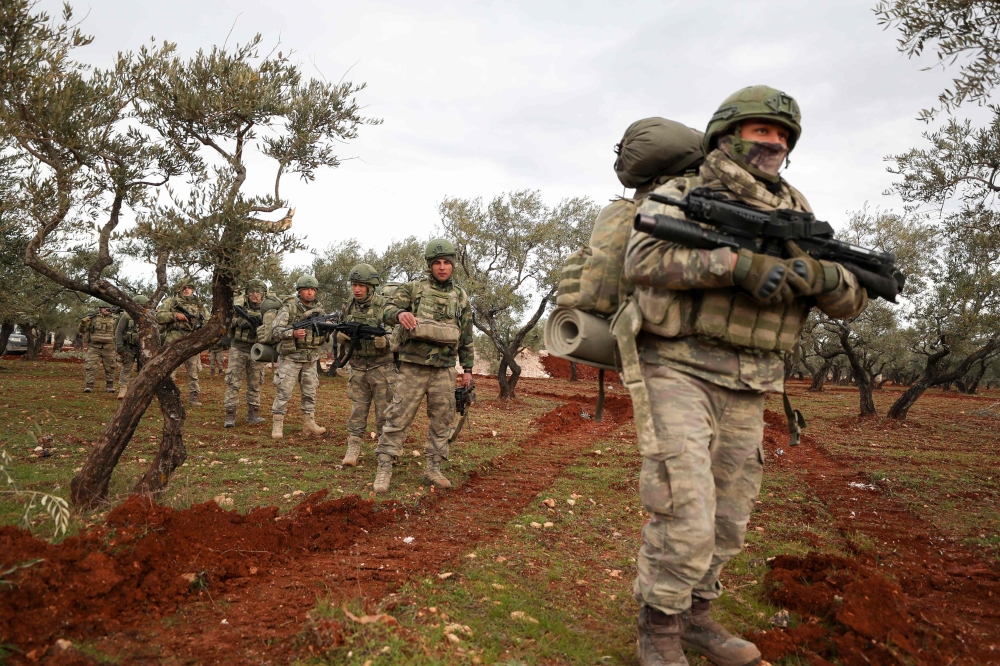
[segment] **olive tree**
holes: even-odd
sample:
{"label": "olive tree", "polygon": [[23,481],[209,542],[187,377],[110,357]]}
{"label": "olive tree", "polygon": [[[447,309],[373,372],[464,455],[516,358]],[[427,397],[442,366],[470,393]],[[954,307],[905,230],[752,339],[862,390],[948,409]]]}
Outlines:
{"label": "olive tree", "polygon": [[442,234],[455,242],[457,254],[457,276],[470,295],[474,326],[490,340],[499,357],[497,373],[501,398],[513,398],[521,370],[515,358],[525,347],[526,336],[534,329],[555,297],[559,271],[567,256],[587,241],[599,212],[599,205],[584,197],[566,199],[553,208],[546,207],[538,191],[523,190],[500,195],[485,204],[481,199],[446,198],[439,206]]}
{"label": "olive tree", "polygon": [[[0,136],[11,141],[17,162],[18,188],[15,218],[30,238],[23,260],[31,269],[68,290],[89,295],[122,308],[136,321],[140,332],[140,370],[73,481],[71,500],[78,506],[93,506],[105,500],[112,472],[154,395],[165,419],[159,452],[133,491],[156,495],[187,456],[182,439],[185,410],[170,375],[183,361],[209,347],[221,335],[230,319],[234,284],[264,257],[300,246],[289,232],[290,216],[273,223],[263,218],[287,205],[279,193],[283,176],[292,173],[311,181],[319,168],[339,165],[334,144],[355,138],[359,126],[370,121],[361,116],[355,96],[364,86],[303,79],[298,67],[280,52],[260,55],[261,36],[230,49],[216,47],[182,59],[170,42],[119,55],[110,69],[91,68],[76,58],[77,50],[91,41],[73,22],[68,4],[59,22],[35,10],[31,0],[5,1],[0,26]],[[206,273],[212,288],[212,315],[201,328],[161,348],[153,308],[167,289],[167,270],[172,264]],[[158,281],[149,306],[140,306],[107,271],[123,250],[148,261]],[[93,244],[92,260],[83,275],[74,276],[49,259],[52,248],[75,238]],[[271,169],[273,190],[254,192],[247,184],[249,166]]]}

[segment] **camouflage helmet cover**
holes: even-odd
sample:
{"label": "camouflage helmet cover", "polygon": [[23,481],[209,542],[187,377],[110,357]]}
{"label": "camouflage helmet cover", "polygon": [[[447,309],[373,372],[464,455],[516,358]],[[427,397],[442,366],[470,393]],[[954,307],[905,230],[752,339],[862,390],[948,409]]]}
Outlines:
{"label": "camouflage helmet cover", "polygon": [[143,305],[148,304],[150,299],[144,295],[138,295],[133,298],[134,302]]}
{"label": "camouflage helmet cover", "polygon": [[302,275],[297,279],[294,287],[296,291],[307,288],[310,288],[318,290],[319,286],[318,280],[313,275]]}
{"label": "camouflage helmet cover", "polygon": [[703,149],[706,154],[714,148],[716,139],[730,131],[737,124],[746,119],[762,119],[777,122],[785,126],[790,132],[788,146],[789,152],[793,149],[801,133],[801,114],[798,104],[792,97],[777,89],[762,85],[757,85],[741,89],[725,99],[709,121],[703,140]]}
{"label": "camouflage helmet cover", "polygon": [[193,280],[186,276],[175,281],[174,290],[175,293],[180,293],[187,287],[195,288],[195,284]]}
{"label": "camouflage helmet cover", "polygon": [[244,292],[247,294],[254,292],[258,292],[262,294],[265,294],[267,290],[267,285],[261,280],[257,279],[253,279],[248,281],[245,287]]}
{"label": "camouflage helmet cover", "polygon": [[380,278],[378,272],[371,265],[362,263],[352,267],[349,276],[349,281],[352,283],[365,284],[376,288],[380,283]]}
{"label": "camouflage helmet cover", "polygon": [[425,261],[431,262],[439,258],[448,257],[455,258],[456,252],[454,245],[451,241],[441,238],[436,238],[429,241],[426,246],[425,251]]}

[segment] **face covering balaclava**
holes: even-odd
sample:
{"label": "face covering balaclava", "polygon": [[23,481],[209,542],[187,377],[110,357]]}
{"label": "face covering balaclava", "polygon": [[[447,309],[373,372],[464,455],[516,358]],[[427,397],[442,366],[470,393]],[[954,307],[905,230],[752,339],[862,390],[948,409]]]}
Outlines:
{"label": "face covering balaclava", "polygon": [[738,125],[733,134],[721,137],[718,141],[718,145],[728,157],[745,169],[755,177],[768,183],[775,184],[780,182],[779,172],[789,153],[789,149],[779,143],[761,142],[741,138],[739,134],[740,129]]}

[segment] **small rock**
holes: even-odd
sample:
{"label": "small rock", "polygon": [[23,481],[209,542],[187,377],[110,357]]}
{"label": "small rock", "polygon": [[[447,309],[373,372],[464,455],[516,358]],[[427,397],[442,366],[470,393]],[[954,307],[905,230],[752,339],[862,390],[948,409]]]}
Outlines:
{"label": "small rock", "polygon": [[505,589],[505,586],[497,583],[493,583],[492,586],[494,589],[501,590]]}
{"label": "small rock", "polygon": [[458,643],[462,641],[456,634],[452,633],[445,633],[444,635],[449,642],[454,643]]}
{"label": "small rock", "polygon": [[554,527],[554,523],[550,521],[543,523],[543,528],[547,528],[546,529]]}
{"label": "small rock", "polygon": [[497,437],[497,433],[498,434],[496,430],[492,430],[492,437]]}
{"label": "small rock", "polygon": [[566,502],[569,506],[575,506],[576,502],[576,500],[574,499],[567,499]]}
{"label": "small rock", "polygon": [[284,494],[283,497],[283,499],[291,499],[291,494]]}
{"label": "small rock", "polygon": [[403,539],[403,543],[406,544],[412,544],[415,540],[413,536],[408,536]]}
{"label": "small rock", "polygon": [[770,619],[769,622],[772,626],[783,628],[787,628],[790,620],[790,615],[788,610],[783,609],[774,614]]}
{"label": "small rock", "polygon": [[556,505],[556,501],[552,498],[548,498],[544,500],[541,503],[553,509]]}
{"label": "small rock", "polygon": [[453,576],[455,574],[452,572],[443,572],[445,573],[438,574],[438,578],[444,580],[449,578]]}
{"label": "small rock", "polygon": [[306,493],[304,491],[300,490],[296,490],[290,495],[294,498],[299,498],[304,497]]}
{"label": "small rock", "polygon": [[229,623],[227,619],[222,619],[220,624],[225,625],[229,625]]}
{"label": "small rock", "polygon": [[420,454],[419,450],[413,450],[412,452],[412,456],[415,457],[419,457],[420,455]]}
{"label": "small rock", "polygon": [[543,526],[540,523],[536,522],[531,522],[529,526],[535,529],[539,529]]}
{"label": "small rock", "polygon": [[594,450],[593,454],[594,453],[596,455],[602,455],[602,450],[598,449],[599,450]]}
{"label": "small rock", "polygon": [[55,641],[55,645],[58,649],[63,650],[68,650],[74,647],[72,641],[65,639],[59,639]]}
{"label": "small rock", "polygon": [[262,493],[263,492],[265,492],[269,491],[269,487],[265,487],[267,486],[261,488]]}
{"label": "small rock", "polygon": [[528,615],[522,611],[512,611],[510,614],[510,618],[513,620],[538,624],[539,622],[538,620]]}

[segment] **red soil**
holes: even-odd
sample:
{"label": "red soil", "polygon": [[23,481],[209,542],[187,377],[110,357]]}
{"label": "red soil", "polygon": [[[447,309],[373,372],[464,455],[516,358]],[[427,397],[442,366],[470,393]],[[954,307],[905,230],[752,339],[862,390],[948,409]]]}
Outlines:
{"label": "red soil", "polygon": [[[766,581],[767,595],[774,604],[800,614],[804,622],[794,629],[766,631],[751,637],[768,660],[774,661],[795,653],[815,664],[829,664],[835,657],[842,665],[949,664],[953,666],[1000,663],[1000,566],[986,562],[950,539],[941,538],[936,528],[905,510],[899,503],[877,491],[850,488],[848,482],[865,482],[862,472],[836,461],[810,436],[804,435],[801,447],[788,448],[783,416],[767,410],[765,444],[771,455],[767,464],[800,471],[809,490],[822,500],[841,534],[858,539],[861,534],[874,546],[863,548],[854,543],[857,554],[851,559],[813,553],[805,557],[781,556],[773,561]],[[775,455],[780,446],[784,455]]]}
{"label": "red soil", "polygon": [[[566,380],[570,380],[572,375],[571,367],[569,361],[549,354],[539,357],[545,370],[552,378]],[[600,369],[580,363],[576,363],[578,381],[585,382],[597,382]],[[611,371],[605,371],[605,383],[620,383],[618,373]]]}
{"label": "red soil", "polygon": [[[235,663],[293,660],[297,650],[306,649],[297,640],[318,597],[329,596],[334,603],[358,596],[379,599],[408,579],[437,571],[481,541],[491,539],[596,438],[608,435],[632,415],[628,398],[614,394],[607,399],[605,422],[595,423],[579,416],[591,406],[579,400],[565,403],[534,421],[534,433],[519,453],[492,461],[463,485],[445,493],[432,493],[415,510],[390,503],[375,504],[353,497],[323,503],[323,492],[310,497],[287,516],[279,516],[277,508],[260,508],[244,516],[220,509],[213,501],[178,512],[134,497],[108,515],[107,526],[53,546],[11,527],[0,529],[0,550],[6,560],[21,561],[41,557],[46,560],[20,573],[9,603],[0,608],[0,642],[15,642],[33,658],[53,659],[59,651],[51,645],[56,638],[108,637],[98,647],[127,661],[172,659]],[[337,644],[340,628],[335,623],[313,628],[316,640],[328,645]],[[153,621],[178,610],[185,620],[170,628]],[[215,605],[220,598],[229,604],[224,610]],[[198,576],[193,585],[184,574]]]}

